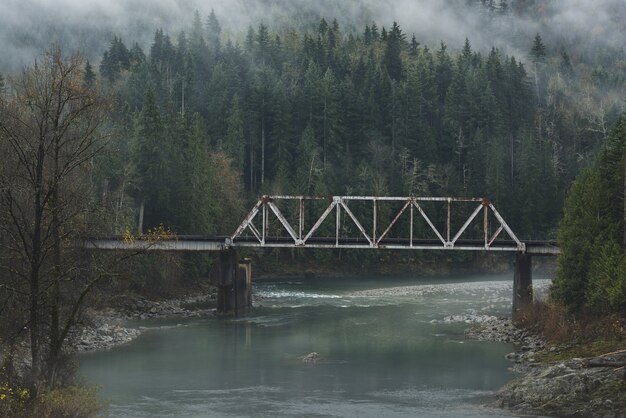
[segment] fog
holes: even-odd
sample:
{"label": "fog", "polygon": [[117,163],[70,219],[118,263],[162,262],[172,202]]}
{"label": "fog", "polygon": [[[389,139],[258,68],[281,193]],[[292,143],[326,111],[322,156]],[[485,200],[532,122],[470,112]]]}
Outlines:
{"label": "fog", "polygon": [[[329,20],[337,19],[345,32],[354,31],[361,33],[365,24],[376,22],[379,27],[388,27],[396,20],[409,37],[414,33],[419,42],[433,46],[443,39],[454,49],[460,47],[467,36],[475,48],[484,50],[494,45],[508,52],[524,57],[535,33],[539,32],[549,45],[556,47],[577,45],[590,46],[600,44],[622,47],[626,38],[626,2],[622,0],[508,0],[513,11],[505,18],[491,19],[488,12],[478,6],[480,0],[316,0],[22,0],[0,0],[0,72],[12,72],[30,63],[54,42],[68,49],[78,49],[93,61],[97,61],[113,36],[120,36],[129,47],[135,40],[143,47],[149,46],[155,29],[161,28],[173,35],[180,30],[187,30],[197,9],[204,20],[213,8],[227,37],[241,41],[249,25],[257,26],[261,21],[276,30],[291,26],[302,28],[323,17]],[[520,13],[522,3],[532,5],[529,13]]]}

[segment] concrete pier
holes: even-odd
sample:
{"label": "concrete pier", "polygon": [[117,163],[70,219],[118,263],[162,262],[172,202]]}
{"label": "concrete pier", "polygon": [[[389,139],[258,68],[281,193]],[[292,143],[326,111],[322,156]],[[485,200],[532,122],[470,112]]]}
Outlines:
{"label": "concrete pier", "polygon": [[512,317],[514,321],[518,319],[520,311],[526,306],[532,304],[533,300],[532,275],[532,255],[525,253],[517,253],[515,263],[513,289],[513,298]]}
{"label": "concrete pier", "polygon": [[245,314],[252,307],[251,290],[251,261],[248,259],[239,259],[237,253],[234,249],[229,249],[220,252],[218,260],[211,273],[210,281],[218,287],[217,304],[217,311],[221,314],[232,314],[236,315]]}

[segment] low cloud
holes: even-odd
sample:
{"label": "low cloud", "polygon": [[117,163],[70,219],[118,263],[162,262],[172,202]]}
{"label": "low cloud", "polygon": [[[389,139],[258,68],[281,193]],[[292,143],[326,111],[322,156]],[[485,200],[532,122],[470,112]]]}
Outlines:
{"label": "low cloud", "polygon": [[249,25],[257,26],[261,21],[276,29],[290,25],[303,26],[306,19],[324,17],[330,20],[336,18],[344,29],[362,31],[364,25],[374,21],[380,26],[390,26],[393,21],[397,21],[409,38],[414,33],[421,43],[433,45],[442,39],[453,47],[460,47],[466,36],[477,49],[485,49],[495,45],[508,52],[524,55],[532,36],[539,31],[552,44],[604,44],[620,47],[625,40],[626,3],[622,0],[533,0],[535,14],[491,20],[479,6],[479,0],[451,0],[443,1],[421,0],[316,0],[169,0],[4,0],[0,16],[0,72],[14,71],[30,63],[54,42],[68,49],[80,49],[89,59],[97,60],[114,35],[121,36],[128,45],[137,40],[143,47],[149,46],[155,29],[161,28],[173,35],[180,30],[188,30],[195,10],[199,11],[204,20],[213,8],[226,34],[241,40]]}

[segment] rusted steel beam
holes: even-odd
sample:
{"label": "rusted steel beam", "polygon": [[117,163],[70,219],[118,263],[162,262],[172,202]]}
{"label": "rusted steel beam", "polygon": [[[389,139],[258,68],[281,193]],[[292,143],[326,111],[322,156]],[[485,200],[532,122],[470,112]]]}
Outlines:
{"label": "rusted steel beam", "polygon": [[410,247],[414,246],[413,245],[413,221],[414,213],[413,215],[414,205],[414,199],[411,203],[410,208]]}
{"label": "rusted steel beam", "polygon": [[[312,246],[323,248],[331,244],[307,243],[332,211],[336,210],[335,236],[331,247],[352,248],[354,244],[342,243],[341,230],[341,216],[342,208],[367,241],[367,244],[355,244],[357,248],[372,248],[459,249],[508,251],[512,249],[521,252],[526,251],[526,244],[520,241],[491,202],[485,198],[447,197],[430,197],[340,196],[273,195],[263,195],[224,245],[267,246]],[[420,214],[441,242],[442,247],[416,243],[414,233],[414,207]],[[387,245],[385,242],[393,226],[397,224],[407,208],[410,208],[410,218],[407,245]],[[452,238],[452,202],[479,202],[478,206]],[[460,238],[474,221],[483,208],[483,235],[481,247],[463,245],[455,246]],[[444,236],[433,223],[419,202],[439,202],[446,203],[445,224]],[[358,217],[348,206],[349,201],[372,202],[373,207],[371,235],[365,230]],[[305,216],[304,203],[308,201],[329,201],[327,207],[308,232],[305,231]],[[271,210],[294,243],[277,243],[275,239],[268,241],[269,215]],[[294,200],[298,202],[298,225],[295,229],[285,217],[276,204],[277,200]],[[379,202],[405,202],[389,224],[380,223],[378,206]],[[515,244],[503,247],[495,245],[497,239],[504,229]],[[489,209],[501,225],[490,238],[489,223]],[[242,234],[248,229],[257,241],[243,243]],[[262,228],[260,232],[254,224],[254,219],[262,212]],[[377,228],[386,224],[383,234],[378,235]],[[550,249],[545,251],[550,254],[554,251]]]}
{"label": "rusted steel beam", "polygon": [[435,233],[444,245],[446,244],[446,240],[443,237],[439,232],[432,222],[421,207],[416,201],[412,204],[417,208],[421,215],[426,221],[427,223]]}
{"label": "rusted steel beam", "polygon": [[510,228],[506,222],[495,208],[493,204],[490,203],[489,206],[498,220],[500,222],[502,226],[512,239],[518,244],[518,249],[522,252],[526,251],[525,250],[525,245],[521,242]]}
{"label": "rusted steel beam", "polygon": [[336,205],[336,237],[335,235],[336,241],[336,247],[339,247],[340,226],[340,217],[341,205]]}
{"label": "rusted steel beam", "polygon": [[256,216],[258,212],[260,207],[264,204],[264,200],[265,199],[261,198],[246,216],[243,221],[231,236],[231,239],[233,239],[241,235],[241,234],[247,227],[250,221]]}
{"label": "rusted steel beam", "polygon": [[373,239],[368,236],[364,228],[354,215],[352,212],[345,203],[341,199],[339,202],[349,216],[363,235],[368,241],[370,246],[374,246],[374,242]]}
{"label": "rusted steel beam", "polygon": [[476,217],[483,207],[482,205],[479,205],[472,214],[466,221],[464,224],[457,233],[452,240],[451,243],[453,245]]}
{"label": "rusted steel beam", "polygon": [[307,234],[302,241],[302,244],[306,243],[306,242],[319,227],[334,208],[339,202],[339,198],[333,198],[332,202],[329,205]]}
{"label": "rusted steel beam", "polygon": [[483,221],[484,241],[484,245],[486,250],[488,247],[488,235],[489,229],[488,210],[488,206],[484,205],[483,206]]}
{"label": "rusted steel beam", "polygon": [[446,202],[450,201],[455,202],[483,202],[484,198],[451,197],[419,197],[413,196],[409,197],[389,196],[320,196],[298,195],[265,195],[260,199],[275,200],[325,200],[330,201],[335,198],[339,198],[343,200],[356,200],[371,201],[375,200],[382,201],[404,201],[408,200],[417,201],[437,201]]}
{"label": "rusted steel beam", "polygon": [[493,235],[490,240],[488,244],[488,246],[491,246],[492,244],[496,239],[503,229],[503,227],[501,224],[500,226]]}
{"label": "rusted steel beam", "polygon": [[256,238],[261,244],[264,244],[264,240],[261,236],[258,230],[253,223],[252,220],[248,223],[248,229],[250,229],[250,230]]}
{"label": "rusted steel beam", "polygon": [[451,198],[448,198],[447,205],[447,215],[446,232],[447,242],[449,246],[451,243],[450,239],[451,233]]}
{"label": "rusted steel beam", "polygon": [[291,226],[277,206],[270,200],[267,204],[282,225],[287,231],[294,241],[295,245],[301,245],[301,240],[297,236],[295,232]]}
{"label": "rusted steel beam", "polygon": [[411,205],[411,201],[407,199],[407,201],[403,207],[394,218],[387,228],[386,229],[380,236],[377,240],[376,243],[378,244],[386,235],[395,224],[406,209],[408,207]]}
{"label": "rusted steel beam", "polygon": [[302,240],[302,234],[304,227],[304,201],[301,197],[299,200],[299,239]]}

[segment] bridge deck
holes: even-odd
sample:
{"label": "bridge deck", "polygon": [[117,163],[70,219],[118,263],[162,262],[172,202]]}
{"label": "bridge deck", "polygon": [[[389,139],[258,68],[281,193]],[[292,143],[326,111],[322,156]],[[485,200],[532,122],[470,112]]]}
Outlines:
{"label": "bridge deck", "polygon": [[[219,251],[229,248],[332,248],[355,249],[423,250],[456,250],[481,251],[519,252],[518,245],[514,240],[501,240],[493,242],[487,249],[482,240],[457,240],[453,246],[445,246],[440,240],[432,239],[412,239],[390,238],[381,240],[377,245],[372,245],[364,239],[346,238],[341,239],[312,237],[303,245],[295,245],[292,239],[281,237],[266,237],[265,242],[261,243],[253,237],[240,237],[234,242],[228,237],[214,237],[192,236],[188,235],[154,242],[146,240],[138,239],[131,241],[124,241],[121,236],[90,238],[84,240],[83,247],[89,249],[109,250],[194,251],[202,252]],[[559,255],[559,249],[555,241],[524,241],[526,254],[539,255]]]}

